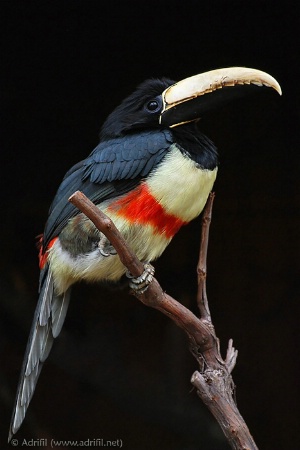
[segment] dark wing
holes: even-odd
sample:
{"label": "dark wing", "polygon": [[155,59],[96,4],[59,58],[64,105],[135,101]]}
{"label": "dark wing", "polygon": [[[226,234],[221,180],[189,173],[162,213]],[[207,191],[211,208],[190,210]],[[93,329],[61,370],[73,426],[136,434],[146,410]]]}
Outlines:
{"label": "dark wing", "polygon": [[138,134],[126,135],[125,137],[102,142],[98,145],[88,158],[75,165],[65,176],[50,208],[48,220],[45,227],[43,244],[45,248],[51,239],[59,234],[70,218],[78,214],[78,209],[68,202],[68,198],[76,191],[81,190],[93,203],[98,204],[108,199],[128,192],[132,189],[156,167],[167,153],[173,141],[170,131],[156,131],[152,130]]}
{"label": "dark wing", "polygon": [[[172,141],[171,133],[163,131],[150,131],[135,135],[129,135],[121,139],[116,139],[100,143],[87,159],[77,164],[66,174],[50,208],[48,221],[45,228],[44,241],[44,247],[54,237],[58,235],[69,219],[77,214],[78,210],[67,200],[76,190],[80,190],[97,204],[113,196],[120,195],[127,192],[133,188],[156,167],[168,151]],[[59,334],[65,318],[70,298],[70,290],[61,295],[57,295],[54,290],[52,275],[47,266],[41,271],[40,282],[40,294],[35,313],[21,373],[10,430],[9,439],[15,434],[22,422],[35,389],[36,385],[43,363],[48,356],[54,340]]]}

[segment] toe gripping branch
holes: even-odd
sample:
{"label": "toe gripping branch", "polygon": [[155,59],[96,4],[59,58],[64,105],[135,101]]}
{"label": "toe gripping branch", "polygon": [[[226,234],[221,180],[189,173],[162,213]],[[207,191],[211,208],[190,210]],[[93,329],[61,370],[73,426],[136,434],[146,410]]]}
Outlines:
{"label": "toe gripping branch", "polygon": [[154,267],[149,263],[145,263],[147,264],[144,264],[144,269],[143,273],[139,276],[138,277],[134,277],[130,272],[126,271],[126,276],[130,279],[129,284],[130,288],[135,291],[135,293],[139,294],[143,294],[148,288],[149,284],[152,282],[155,271]]}
{"label": "toe gripping branch", "polygon": [[103,235],[100,240],[98,244],[98,247],[100,252],[102,256],[107,257],[118,254],[117,253],[117,252],[113,246],[110,242],[105,235]]}

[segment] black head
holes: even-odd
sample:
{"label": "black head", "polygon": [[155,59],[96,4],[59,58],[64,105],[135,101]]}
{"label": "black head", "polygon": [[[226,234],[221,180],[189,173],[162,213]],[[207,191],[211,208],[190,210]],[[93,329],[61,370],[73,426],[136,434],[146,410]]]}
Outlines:
{"label": "black head", "polygon": [[166,78],[160,79],[149,79],[140,84],[132,94],[123,100],[121,104],[110,114],[104,123],[101,130],[100,135],[101,140],[105,140],[122,136],[128,133],[147,128],[159,128],[159,117],[162,111],[163,106],[162,93],[175,82]]}

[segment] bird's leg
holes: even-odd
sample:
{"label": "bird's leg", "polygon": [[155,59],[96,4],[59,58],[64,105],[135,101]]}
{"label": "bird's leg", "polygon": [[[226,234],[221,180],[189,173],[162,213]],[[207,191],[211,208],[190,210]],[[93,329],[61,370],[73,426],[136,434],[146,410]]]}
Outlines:
{"label": "bird's leg", "polygon": [[112,246],[110,242],[106,237],[105,234],[104,236],[103,234],[98,243],[99,250],[101,254],[105,257],[111,256],[112,255],[116,255],[117,253],[113,246]]}
{"label": "bird's leg", "polygon": [[127,270],[126,275],[130,280],[129,283],[129,287],[136,292],[140,294],[144,293],[147,289],[150,283],[152,282],[155,271],[154,267],[149,263],[145,263],[144,266],[144,271],[139,277],[135,277],[131,275]]}

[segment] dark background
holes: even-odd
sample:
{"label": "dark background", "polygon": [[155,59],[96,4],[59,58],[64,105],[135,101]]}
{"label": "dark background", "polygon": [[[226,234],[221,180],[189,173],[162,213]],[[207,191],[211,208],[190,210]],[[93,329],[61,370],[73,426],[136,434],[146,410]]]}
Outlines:
{"label": "dark background", "polygon": [[[299,447],[299,159],[299,90],[296,73],[299,58],[297,12],[285,2],[228,0],[171,2],[29,1],[1,0],[1,146],[0,349],[1,353],[0,390],[1,415],[0,446],[5,447],[16,387],[31,321],[37,298],[38,276],[35,236],[42,232],[49,205],[64,174],[74,163],[87,156],[97,143],[100,126],[107,114],[145,78],[164,76],[179,79],[215,68],[235,65],[254,67],[268,72],[278,79],[283,89],[282,99],[274,92],[265,92],[228,105],[203,118],[201,128],[219,147],[221,163],[215,188],[216,196],[210,239],[208,293],[213,320],[224,351],[230,337],[240,352],[233,375],[237,388],[238,406],[261,450],[293,450]],[[64,328],[43,371],[25,421],[17,436],[18,440],[43,438],[52,439],[122,439],[124,449],[220,450],[228,447],[217,425],[198,398],[189,381],[197,366],[189,351],[184,333],[161,314],[144,306],[125,292],[112,292],[100,286],[79,285],[74,289],[72,302]],[[200,220],[182,229],[156,265],[157,277],[165,290],[195,312],[195,269],[198,253]]]}

